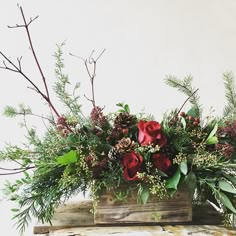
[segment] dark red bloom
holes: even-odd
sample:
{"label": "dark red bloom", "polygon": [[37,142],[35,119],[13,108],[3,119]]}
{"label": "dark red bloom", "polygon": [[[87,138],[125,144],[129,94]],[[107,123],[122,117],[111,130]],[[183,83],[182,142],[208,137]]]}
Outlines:
{"label": "dark red bloom", "polygon": [[231,158],[234,152],[234,147],[230,144],[216,144],[216,150],[217,150],[225,157],[229,159]]}
{"label": "dark red bloom", "polygon": [[155,167],[163,172],[166,172],[169,168],[171,166],[171,162],[169,158],[164,154],[160,153],[156,153],[158,154],[153,154],[152,159],[153,164]]}
{"label": "dark red bloom", "polygon": [[159,147],[161,147],[165,145],[167,141],[167,139],[165,135],[163,133],[161,129],[161,125],[158,122],[154,121],[150,121],[146,122],[142,120],[141,119],[138,123],[138,130],[139,128],[138,139],[139,143],[143,146],[152,145],[150,144],[159,145]]}
{"label": "dark red bloom", "polygon": [[138,179],[137,172],[141,172],[142,170],[141,165],[142,167],[143,159],[143,158],[139,153],[133,152],[129,153],[128,153],[123,156],[122,162],[124,169],[124,178],[127,180],[136,180]]}

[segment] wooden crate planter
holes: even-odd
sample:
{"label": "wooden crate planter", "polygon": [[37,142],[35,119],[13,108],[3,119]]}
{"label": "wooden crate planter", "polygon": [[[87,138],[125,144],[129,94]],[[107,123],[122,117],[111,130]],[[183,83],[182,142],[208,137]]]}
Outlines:
{"label": "wooden crate planter", "polygon": [[94,217],[95,224],[131,224],[154,223],[169,223],[192,222],[192,202],[188,192],[186,188],[183,188],[175,193],[174,197],[170,199],[166,200],[157,200],[153,198],[149,200],[146,204],[137,204],[137,195],[133,195],[128,197],[126,201],[117,201],[113,194],[108,192],[102,193],[99,197]]}

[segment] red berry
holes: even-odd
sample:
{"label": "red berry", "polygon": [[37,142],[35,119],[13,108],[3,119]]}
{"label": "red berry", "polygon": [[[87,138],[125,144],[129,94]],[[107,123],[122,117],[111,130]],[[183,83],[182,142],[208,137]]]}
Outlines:
{"label": "red berry", "polygon": [[200,122],[194,121],[193,124],[195,126],[197,126],[199,123]]}
{"label": "red berry", "polygon": [[122,129],[122,133],[125,135],[129,134],[128,133],[128,129],[126,128],[127,129]]}
{"label": "red berry", "polygon": [[195,121],[199,123],[200,121],[200,117],[196,117],[195,120]]}
{"label": "red berry", "polygon": [[188,116],[188,120],[191,121],[195,120],[194,119],[194,117],[190,116]]}
{"label": "red berry", "polygon": [[180,114],[179,115],[183,117],[185,117],[186,113],[185,115],[185,112],[180,112]]}

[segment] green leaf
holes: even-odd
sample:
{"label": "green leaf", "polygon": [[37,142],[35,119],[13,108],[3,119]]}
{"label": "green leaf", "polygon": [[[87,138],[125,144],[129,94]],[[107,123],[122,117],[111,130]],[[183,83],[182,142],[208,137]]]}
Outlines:
{"label": "green leaf", "polygon": [[218,143],[218,138],[216,136],[212,136],[214,137],[207,138],[206,143],[208,145],[210,145]]}
{"label": "green leaf", "polygon": [[77,152],[73,150],[70,151],[62,156],[57,157],[57,163],[61,165],[66,165],[77,162],[78,159]]}
{"label": "green leaf", "polygon": [[69,134],[69,135],[66,140],[67,145],[69,145],[70,146],[75,144],[78,143],[78,136],[73,133]]}
{"label": "green leaf", "polygon": [[174,176],[167,180],[166,183],[166,188],[175,189],[177,190],[177,187],[179,183],[181,177],[181,173],[179,169],[178,169],[174,175]]}
{"label": "green leaf", "polygon": [[180,121],[182,125],[184,130],[186,129],[186,121],[184,117],[180,117]]}
{"label": "green leaf", "polygon": [[236,214],[236,210],[234,206],[232,204],[230,200],[226,194],[222,192],[219,191],[215,193],[217,194],[219,199],[225,206],[226,207],[235,214]]}
{"label": "green leaf", "polygon": [[197,178],[194,172],[191,171],[186,177],[185,180],[186,183],[191,197],[192,196],[193,196],[194,193],[197,185]]}
{"label": "green leaf", "polygon": [[235,185],[236,185],[236,177],[229,175],[224,173],[223,175]]}
{"label": "green leaf", "polygon": [[130,111],[129,105],[127,104],[124,105],[124,110],[129,113]]}
{"label": "green leaf", "polygon": [[175,189],[169,189],[168,191],[170,196],[173,197],[177,190]]}
{"label": "green leaf", "polygon": [[14,212],[18,212],[20,210],[16,208],[12,208],[11,211]]}
{"label": "green leaf", "polygon": [[[215,123],[215,124],[212,130],[208,136],[206,140],[207,145],[208,144],[215,144],[216,142],[217,144],[218,140],[217,139],[217,137],[213,135],[217,134],[216,133],[218,128],[218,123]],[[214,142],[214,143],[211,142]],[[216,141],[215,143],[216,140],[217,142]]]}
{"label": "green leaf", "polygon": [[226,181],[222,180],[220,180],[219,183],[219,187],[221,190],[235,194],[236,194],[236,190],[231,184]]}
{"label": "green leaf", "polygon": [[148,188],[146,187],[144,187],[139,190],[141,190],[139,194],[140,194],[140,199],[143,204],[146,204],[149,198],[150,193]]}
{"label": "green leaf", "polygon": [[181,172],[185,175],[186,175],[188,171],[187,162],[188,161],[182,161],[179,166]]}
{"label": "green leaf", "polygon": [[191,108],[191,109],[187,111],[186,115],[188,116],[197,117],[198,115],[198,113],[196,109],[195,108]]}

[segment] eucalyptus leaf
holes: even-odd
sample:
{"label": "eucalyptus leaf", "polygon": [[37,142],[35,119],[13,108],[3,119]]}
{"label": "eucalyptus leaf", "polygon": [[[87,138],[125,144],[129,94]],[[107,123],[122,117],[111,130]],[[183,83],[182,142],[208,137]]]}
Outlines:
{"label": "eucalyptus leaf", "polygon": [[184,130],[186,129],[186,121],[184,117],[180,117],[180,121],[182,125]]}
{"label": "eucalyptus leaf", "polygon": [[218,191],[217,194],[219,199],[223,204],[223,205],[229,209],[229,210],[235,214],[236,214],[236,210],[234,206],[232,204],[230,200],[226,194],[222,192]]}
{"label": "eucalyptus leaf", "polygon": [[177,187],[179,183],[181,177],[181,173],[179,169],[177,169],[177,170],[173,177],[172,177],[166,181],[166,188],[174,189],[177,190]]}
{"label": "eucalyptus leaf", "polygon": [[146,187],[144,187],[141,192],[140,195],[141,202],[144,204],[146,204],[149,198],[150,193],[148,188]]}
{"label": "eucalyptus leaf", "polygon": [[235,194],[236,194],[236,188],[234,188],[231,184],[226,181],[222,180],[220,180],[219,183],[219,187],[221,190]]}
{"label": "eucalyptus leaf", "polygon": [[187,161],[182,161],[179,166],[181,172],[185,175],[187,174],[188,170]]}
{"label": "eucalyptus leaf", "polygon": [[194,196],[193,195],[197,186],[197,178],[194,172],[190,171],[192,172],[188,172],[190,173],[186,176],[185,181],[187,185],[190,195],[190,196]]}
{"label": "eucalyptus leaf", "polygon": [[224,177],[231,181],[235,186],[236,184],[236,177],[232,176],[228,174],[225,173],[222,175],[226,176]]}

